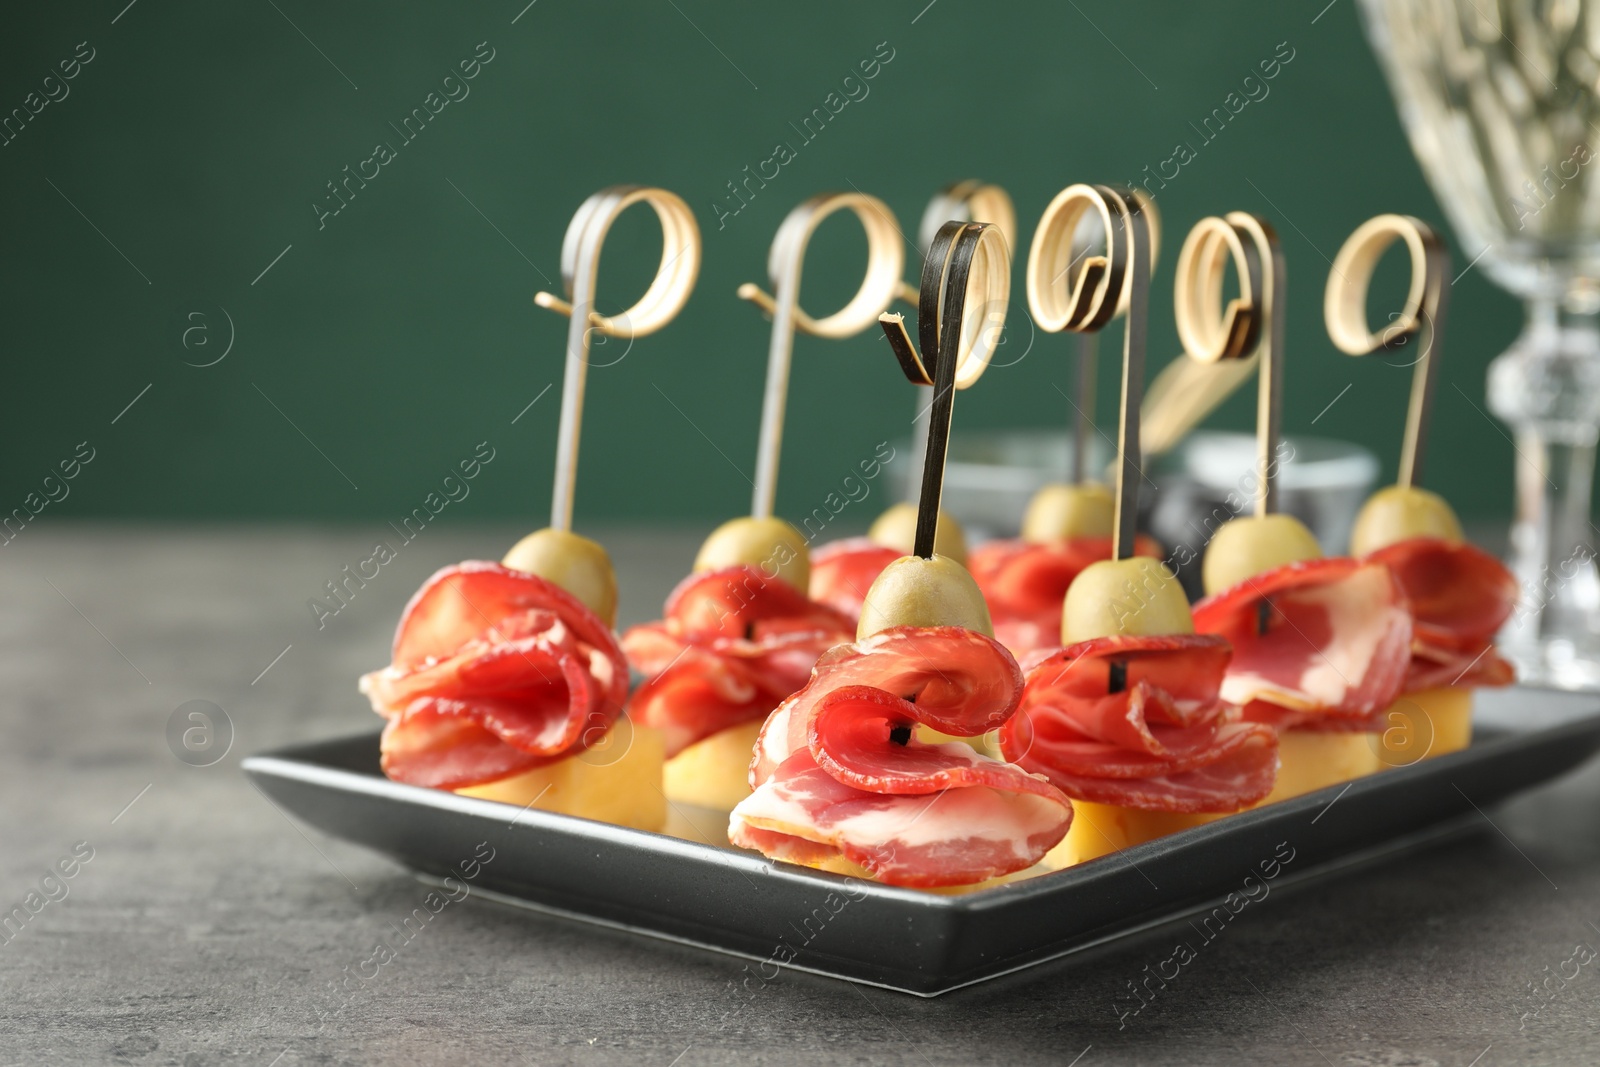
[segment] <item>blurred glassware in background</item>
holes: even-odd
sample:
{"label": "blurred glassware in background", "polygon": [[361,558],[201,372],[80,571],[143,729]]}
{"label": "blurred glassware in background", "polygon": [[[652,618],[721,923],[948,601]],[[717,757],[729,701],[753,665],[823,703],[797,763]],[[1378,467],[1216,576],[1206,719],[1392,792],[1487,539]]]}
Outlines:
{"label": "blurred glassware in background", "polygon": [[[1140,526],[1162,543],[1172,563],[1190,562],[1174,568],[1192,600],[1201,594],[1200,561],[1206,542],[1221,523],[1252,506],[1257,443],[1254,434],[1203,431],[1191,435],[1172,451],[1151,462],[1141,494]],[[1015,535],[1027,504],[1041,485],[1068,480],[1073,443],[1070,431],[1018,431],[953,436],[949,447],[944,488],[944,507],[964,524],[973,543],[993,537]],[[1374,454],[1359,445],[1329,439],[1289,437],[1278,484],[1283,511],[1304,520],[1330,555],[1344,551],[1357,511],[1376,482],[1380,466]],[[1085,470],[1102,471],[1111,463],[1112,448],[1105,439],[1096,439]],[[895,466],[901,494],[918,472],[912,463]],[[1191,552],[1172,555],[1181,544]]]}
{"label": "blurred glassware in background", "polygon": [[1600,114],[1600,0],[1361,0],[1366,30],[1385,71],[1416,154],[1460,241],[1460,260],[1477,265],[1528,305],[1523,334],[1489,366],[1488,407],[1515,430],[1516,502],[1509,562],[1525,592],[1517,615],[1500,639],[1525,681],[1575,688],[1600,687],[1600,577],[1595,568],[1590,509],[1596,442],[1600,432],[1600,211],[1592,131]]}

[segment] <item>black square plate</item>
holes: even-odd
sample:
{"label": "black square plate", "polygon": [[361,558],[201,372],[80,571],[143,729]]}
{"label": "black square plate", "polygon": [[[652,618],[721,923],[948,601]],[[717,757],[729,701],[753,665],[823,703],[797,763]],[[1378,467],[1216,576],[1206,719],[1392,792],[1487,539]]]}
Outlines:
{"label": "black square plate", "polygon": [[775,862],[726,845],[725,815],[699,808],[674,813],[684,836],[651,833],[398,783],[381,776],[377,733],[293,747],[245,759],[244,770],[272,799],[313,827],[386,854],[424,877],[443,878],[478,842],[489,841],[496,853],[474,881],[472,891],[517,904],[806,971],[931,996],[1081,950],[1219,902],[1218,923],[1253,899],[1268,876],[1297,879],[1375,857],[1402,853],[1442,825],[1578,766],[1600,748],[1600,697],[1514,687],[1479,693],[1471,748],[1240,814],[1070,868],[955,896],[898,888]]}

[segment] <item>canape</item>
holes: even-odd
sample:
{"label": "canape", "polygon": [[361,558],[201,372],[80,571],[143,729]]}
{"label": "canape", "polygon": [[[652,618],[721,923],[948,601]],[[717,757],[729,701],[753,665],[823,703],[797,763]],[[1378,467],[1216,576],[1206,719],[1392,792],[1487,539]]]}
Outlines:
{"label": "canape", "polygon": [[1026,688],[1020,709],[1000,732],[1000,752],[1010,761],[1045,776],[1074,801],[1075,818],[1067,837],[1044,861],[1062,868],[1184,829],[1257,803],[1271,791],[1277,774],[1277,737],[1272,727],[1243,721],[1239,708],[1222,699],[1221,688],[1232,650],[1221,636],[1195,634],[1186,599],[1174,576],[1158,560],[1136,559],[1094,562],[1077,578],[1065,599],[1060,626],[1065,648],[1026,656]]}
{"label": "canape", "polygon": [[1358,518],[1352,538],[1352,552],[1389,568],[1404,595],[1413,620],[1411,655],[1400,696],[1384,716],[1385,727],[1380,736],[1379,761],[1387,767],[1405,766],[1467,747],[1472,739],[1473,694],[1477,688],[1505,686],[1516,680],[1513,666],[1494,648],[1495,635],[1513,613],[1520,592],[1515,578],[1499,560],[1464,541],[1458,522],[1446,501],[1425,490],[1392,486],[1372,496]]}
{"label": "canape", "polygon": [[[693,214],[681,197],[658,187],[623,185],[603,189],[584,202],[569,223],[562,252],[566,299],[541,291],[534,303],[569,317],[550,527],[527,535],[499,563],[466,562],[439,570],[407,604],[396,633],[389,666],[361,677],[360,689],[386,721],[381,743],[381,768],[392,779],[516,805],[654,830],[664,823],[666,802],[661,790],[664,736],[622,716],[629,682],[626,660],[614,634],[618,592],[614,569],[604,547],[571,531],[588,350],[594,333],[629,338],[658,330],[676,316],[694,287],[700,260],[700,236]],[[660,219],[664,246],[655,279],[638,303],[613,319],[593,311],[601,246],[616,216],[640,203],[649,205]]]}
{"label": "canape", "polygon": [[1209,595],[1193,608],[1196,630],[1226,637],[1234,651],[1221,688],[1222,698],[1243,707],[1244,719],[1278,728],[1280,768],[1276,784],[1264,803],[1296,796],[1378,771],[1379,736],[1385,727],[1384,714],[1401,689],[1410,655],[1412,621],[1398,584],[1384,565],[1347,558],[1324,559],[1310,531],[1289,515],[1235,519],[1221,527],[1207,550],[1203,574]]}
{"label": "canape", "polygon": [[[1388,213],[1365,221],[1342,245],[1330,271],[1325,292],[1324,317],[1331,341],[1347,355],[1361,356],[1412,349],[1415,353],[1397,483],[1374,493],[1359,513],[1352,532],[1351,554],[1388,567],[1401,588],[1413,621],[1413,642],[1401,696],[1387,712],[1377,752],[1382,766],[1403,766],[1464,748],[1471,742],[1473,693],[1477,687],[1507,685],[1516,671],[1494,648],[1494,636],[1514,611],[1520,591],[1513,575],[1496,559],[1466,543],[1457,517],[1443,498],[1419,486],[1426,454],[1428,418],[1440,359],[1451,276],[1449,253],[1442,239],[1425,221]],[[1406,245],[1412,267],[1405,305],[1375,334],[1368,327],[1369,288],[1379,260],[1396,241]]]}
{"label": "canape", "polygon": [[659,784],[664,744],[660,733],[620,718],[627,691],[627,664],[606,619],[553,581],[496,563],[468,562],[444,568],[429,579],[406,607],[396,634],[390,666],[363,676],[359,687],[386,721],[380,748],[384,774],[398,781],[646,829],[659,829],[666,811]]}

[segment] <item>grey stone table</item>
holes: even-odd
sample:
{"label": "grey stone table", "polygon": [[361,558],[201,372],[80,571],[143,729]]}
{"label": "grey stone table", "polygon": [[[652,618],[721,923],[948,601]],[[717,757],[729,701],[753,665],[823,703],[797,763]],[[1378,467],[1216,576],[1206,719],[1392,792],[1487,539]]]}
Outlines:
{"label": "grey stone table", "polygon": [[[422,900],[425,889],[387,861],[293,825],[246,782],[237,765],[251,751],[370,728],[375,720],[353,688],[356,675],[383,663],[397,612],[420,581],[444,562],[499,556],[515,530],[429,528],[321,628],[306,603],[346,566],[366,558],[383,528],[81,526],[37,524],[0,552],[0,637],[4,727],[0,765],[0,910],[28,916],[0,942],[0,1064],[660,1064],[1127,1064],[1490,1065],[1600,1062],[1600,961],[1574,963],[1577,945],[1600,946],[1600,766],[1489,811],[1480,832],[1393,862],[1284,892],[1247,911],[1139,1015],[1120,1027],[1113,1001],[1126,982],[1168,954],[1170,938],[1157,931],[1076,963],[1055,965],[931,1001],[802,975],[785,975],[751,995],[738,987],[743,962],[469,899],[451,907],[400,952],[362,998],[341,1000],[337,981]],[[689,561],[695,535],[612,534],[629,621],[649,617]],[[194,699],[222,706],[236,731],[230,754],[209,768],[184,765],[171,752],[165,730],[175,707]]]}

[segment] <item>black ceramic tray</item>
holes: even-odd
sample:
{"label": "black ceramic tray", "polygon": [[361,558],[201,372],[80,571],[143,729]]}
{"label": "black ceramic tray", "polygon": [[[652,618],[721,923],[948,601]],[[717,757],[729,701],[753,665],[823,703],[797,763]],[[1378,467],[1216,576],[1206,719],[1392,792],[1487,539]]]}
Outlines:
{"label": "black ceramic tray", "polygon": [[377,733],[294,747],[245,759],[244,771],[283,808],[323,831],[384,853],[428,879],[450,877],[484,840],[496,851],[475,873],[472,891],[544,911],[750,958],[750,974],[770,978],[783,966],[930,996],[1040,963],[1203,909],[1200,923],[1220,926],[1270,890],[1272,880],[1295,880],[1375,857],[1405,853],[1438,827],[1578,766],[1600,748],[1600,698],[1531,689],[1480,692],[1471,748],[1224,819],[1071,868],[955,896],[897,888],[780,863],[726,845],[723,814],[691,808],[674,813],[683,837],[649,833],[396,783],[379,773]]}

